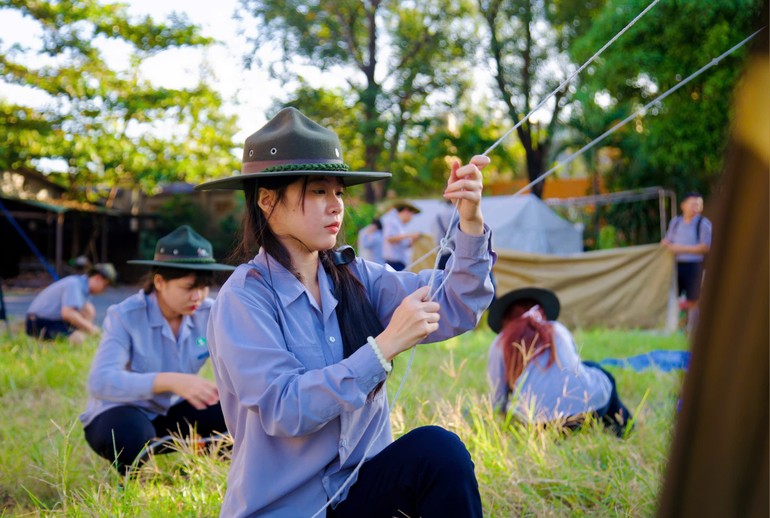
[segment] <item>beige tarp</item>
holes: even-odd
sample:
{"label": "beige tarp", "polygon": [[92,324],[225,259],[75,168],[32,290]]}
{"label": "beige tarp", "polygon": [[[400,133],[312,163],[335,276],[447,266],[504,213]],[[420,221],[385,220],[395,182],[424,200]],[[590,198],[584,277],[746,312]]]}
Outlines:
{"label": "beige tarp", "polygon": [[[569,327],[584,327],[597,326],[621,328],[671,328],[672,310],[675,326],[676,308],[672,287],[674,260],[672,255],[657,244],[590,252],[568,256],[538,255],[497,249],[498,259],[493,271],[499,295],[522,286],[538,286],[555,290],[562,304],[562,313],[559,320]],[[416,259],[430,250],[432,242],[422,239],[416,243],[414,254]],[[412,271],[432,267],[434,255],[416,264]]]}

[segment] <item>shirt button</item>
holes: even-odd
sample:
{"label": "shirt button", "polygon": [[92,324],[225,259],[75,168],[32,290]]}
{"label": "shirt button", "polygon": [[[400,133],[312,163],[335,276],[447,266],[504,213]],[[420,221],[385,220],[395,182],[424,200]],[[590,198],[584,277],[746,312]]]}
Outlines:
{"label": "shirt button", "polygon": [[329,341],[333,343],[336,342],[336,338],[334,336],[330,336],[329,339]]}

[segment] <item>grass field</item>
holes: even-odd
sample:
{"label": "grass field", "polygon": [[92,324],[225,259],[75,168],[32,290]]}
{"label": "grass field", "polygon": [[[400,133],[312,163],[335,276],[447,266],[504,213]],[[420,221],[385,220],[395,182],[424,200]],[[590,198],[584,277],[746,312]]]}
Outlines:
{"label": "grass field", "polygon": [[[456,432],[467,444],[475,462],[486,516],[653,516],[669,445],[681,373],[611,369],[616,376],[619,394],[636,418],[635,428],[626,440],[620,440],[596,426],[564,437],[503,419],[494,414],[487,401],[485,371],[487,348],[494,335],[488,330],[479,330],[434,346],[420,346],[391,416],[395,436],[421,425],[438,424]],[[88,449],[77,415],[85,408],[85,378],[97,344],[94,339],[77,348],[64,343],[41,344],[17,334],[14,338],[0,337],[0,405],[4,410],[0,426],[0,516],[217,516],[226,483],[227,464],[214,453],[200,454],[181,445],[179,454],[159,456],[148,463],[144,476],[128,482],[119,479],[107,463]],[[664,336],[638,331],[596,330],[575,333],[584,360],[598,360],[608,357],[624,357],[656,349],[687,349],[687,344],[682,335]],[[387,387],[392,399],[407,365],[408,355],[400,356]]]}

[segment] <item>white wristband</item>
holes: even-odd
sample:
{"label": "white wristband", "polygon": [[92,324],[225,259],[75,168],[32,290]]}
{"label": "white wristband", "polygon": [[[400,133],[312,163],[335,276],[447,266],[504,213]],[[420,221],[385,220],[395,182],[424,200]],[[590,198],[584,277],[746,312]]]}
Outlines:
{"label": "white wristband", "polygon": [[367,337],[367,341],[370,346],[382,367],[388,373],[392,371],[392,364],[386,360],[381,350],[373,337]]}

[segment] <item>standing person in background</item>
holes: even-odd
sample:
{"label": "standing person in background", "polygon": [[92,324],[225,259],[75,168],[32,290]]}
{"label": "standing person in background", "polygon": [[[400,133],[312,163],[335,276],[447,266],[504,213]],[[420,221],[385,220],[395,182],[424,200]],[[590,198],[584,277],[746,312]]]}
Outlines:
{"label": "standing person in background", "polygon": [[383,229],[383,257],[386,263],[397,271],[402,271],[412,262],[412,248],[416,240],[422,235],[418,232],[406,232],[406,226],[416,214],[421,212],[419,208],[407,201],[394,202],[391,210],[381,217]]}
{"label": "standing person in background", "polygon": [[379,218],[374,218],[371,223],[360,230],[358,234],[357,244],[358,248],[358,255],[362,258],[380,264],[385,264],[382,251],[383,247],[383,235],[382,224]]}
{"label": "standing person in background", "polygon": [[[211,244],[186,224],[157,241],[155,256],[152,260],[133,260],[128,263],[152,266],[142,290],[108,309],[101,341],[93,361],[87,384],[89,396],[85,412],[80,416],[87,442],[96,453],[113,463],[122,475],[146,460],[141,453],[151,440],[174,433],[194,433],[204,438],[227,431],[219,402],[217,388],[213,382],[197,375],[209,356],[205,335],[212,303],[208,293],[216,271],[232,271],[234,267],[216,263]],[[159,449],[157,453],[168,453],[169,449]]]}
{"label": "standing person in background", "polygon": [[704,258],[710,249],[712,238],[712,223],[702,215],[703,209],[703,197],[694,191],[685,194],[680,204],[682,215],[674,217],[670,222],[667,233],[661,244],[675,255],[677,270],[677,289],[679,295],[684,295],[685,300],[680,308],[686,312],[687,318],[686,328],[688,333],[694,328],[697,322],[698,312],[697,306],[704,273]]}
{"label": "standing person in background", "polygon": [[[241,252],[252,259],[238,267],[219,292],[211,314],[208,335],[211,358],[228,427],[235,444],[221,517],[267,516],[278,518],[321,516],[339,518],[410,516],[474,518],[482,516],[481,500],[470,453],[457,435],[437,426],[418,427],[393,441],[385,382],[395,357],[419,343],[441,341],[476,327],[492,295],[489,274],[495,255],[490,249],[491,235],[480,211],[482,169],[490,159],[477,155],[468,165],[453,164],[444,197],[459,201],[460,220],[451,264],[455,274],[444,280],[444,271],[401,272],[355,257],[347,247],[338,248],[347,186],[388,178],[389,173],[351,171],[343,161],[338,136],[292,108],[286,108],[245,141],[242,174],[206,183],[198,188],[244,188],[246,211]],[[428,284],[433,276],[437,291],[431,298]]]}
{"label": "standing person in background", "polygon": [[90,267],[85,274],[67,276],[48,286],[34,298],[26,314],[26,334],[32,337],[47,340],[52,340],[60,336],[67,337],[71,343],[80,344],[87,336],[98,334],[100,329],[94,322],[96,311],[89,299],[90,295],[98,295],[104,292],[108,285],[114,285],[117,279],[117,272],[111,263],[99,263]]}

